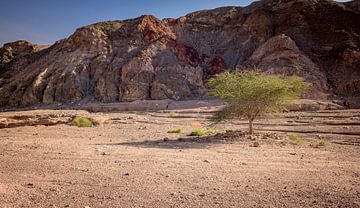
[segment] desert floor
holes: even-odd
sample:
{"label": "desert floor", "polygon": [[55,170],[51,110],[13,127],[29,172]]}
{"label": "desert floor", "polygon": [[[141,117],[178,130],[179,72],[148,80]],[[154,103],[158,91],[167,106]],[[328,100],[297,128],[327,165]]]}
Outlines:
{"label": "desert floor", "polygon": [[[212,108],[200,108],[191,110],[148,112],[104,113],[88,114],[102,119],[101,125],[85,128],[74,127],[62,122],[55,125],[44,122],[18,125],[10,125],[29,120],[40,115],[44,117],[49,116],[56,120],[66,114],[83,114],[83,111],[64,111],[44,110],[0,113],[0,121],[8,125],[0,128],[0,208],[25,207],[200,207],[360,207],[360,110],[349,110],[287,113],[282,117],[256,120],[255,127],[259,135],[252,137],[235,132],[221,133],[227,130],[247,130],[247,123],[243,120],[235,120],[210,126],[208,118],[211,114]],[[208,129],[211,134],[216,136],[193,137],[187,136],[191,131],[198,128]],[[177,128],[183,129],[181,133],[166,133]],[[290,141],[289,135],[296,138]]]}

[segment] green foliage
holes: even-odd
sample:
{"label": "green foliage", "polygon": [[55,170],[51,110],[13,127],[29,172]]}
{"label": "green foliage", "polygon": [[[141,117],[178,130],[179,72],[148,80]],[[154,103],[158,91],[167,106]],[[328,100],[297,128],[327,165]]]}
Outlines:
{"label": "green foliage", "polygon": [[289,136],[289,140],[290,140],[298,144],[302,143],[303,140],[302,139],[298,134],[290,134]]}
{"label": "green foliage", "polygon": [[302,78],[296,76],[286,77],[281,77],[273,75],[264,75],[255,70],[256,71],[251,71],[232,73],[227,72],[220,74],[209,80],[208,85],[210,87],[209,96],[218,97],[227,103],[227,106],[215,114],[214,119],[217,121],[239,117],[248,119],[250,126],[250,133],[252,133],[252,122],[258,115],[267,115],[273,113],[281,113],[291,101],[298,99],[303,91],[309,88],[310,84],[304,82]]}
{"label": "green foliage", "polygon": [[166,133],[181,133],[182,131],[182,129],[177,129],[173,130],[170,130]]}
{"label": "green foliage", "polygon": [[210,129],[209,129],[204,133],[207,135],[211,135],[216,133],[216,130]]}
{"label": "green foliage", "polygon": [[73,127],[74,126],[81,127],[91,127],[93,125],[92,121],[87,118],[79,116],[78,116],[74,118],[72,122]]}
{"label": "green foliage", "polygon": [[318,144],[318,146],[319,146],[323,147],[327,145],[327,144],[324,140],[320,140]]}
{"label": "green foliage", "polygon": [[174,112],[170,112],[169,116],[173,118],[176,117],[180,116],[177,114],[179,113]]}
{"label": "green foliage", "polygon": [[207,133],[202,130],[195,130],[191,132],[190,135],[191,136],[202,136],[206,134]]}

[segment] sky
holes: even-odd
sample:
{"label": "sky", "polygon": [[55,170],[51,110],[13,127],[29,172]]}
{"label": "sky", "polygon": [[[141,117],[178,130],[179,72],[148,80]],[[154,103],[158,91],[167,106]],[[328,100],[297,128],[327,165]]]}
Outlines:
{"label": "sky", "polygon": [[33,0],[0,0],[0,48],[4,43],[24,39],[37,44],[52,44],[56,41],[67,37],[73,33],[77,28],[98,22],[112,20],[122,20],[137,17],[146,14],[155,16],[161,19],[169,17],[177,18],[191,12],[204,9],[210,9],[225,6],[247,6],[254,0],[127,0]]}
{"label": "sky", "polygon": [[51,44],[60,39],[66,38],[74,32],[77,28],[98,22],[112,20],[122,20],[137,17],[146,14],[153,15],[161,19],[168,17],[172,17],[176,18],[197,10],[208,9],[224,6],[245,6],[251,3],[253,0],[126,0],[30,0],[0,0],[0,46],[7,42],[15,41],[20,39],[24,39],[36,44]]}

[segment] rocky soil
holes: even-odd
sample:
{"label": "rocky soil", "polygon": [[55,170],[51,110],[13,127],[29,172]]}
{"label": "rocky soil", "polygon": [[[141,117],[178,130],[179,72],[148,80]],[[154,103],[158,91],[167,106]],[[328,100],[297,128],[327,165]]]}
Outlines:
{"label": "rocky soil", "polygon": [[358,105],[360,92],[360,53],[359,49],[360,41],[360,14],[358,1],[339,3],[328,0],[264,0],[245,7],[227,7],[195,12],[176,19],[166,19],[160,20],[153,16],[144,16],[134,19],[98,23],[77,29],[75,33],[66,39],[60,40],[51,46],[39,46],[23,41],[6,44],[0,50],[0,106],[25,106],[37,104],[72,103],[86,103],[90,101],[112,102],[155,99],[155,100],[168,99],[180,100],[203,97],[206,90],[206,80],[212,76],[225,70],[245,70],[255,66],[266,73],[285,75],[298,75],[314,85],[304,96],[308,98],[322,99],[327,97],[346,99],[354,106]]}
{"label": "rocky soil", "polygon": [[[243,120],[234,120],[212,126],[208,119],[216,108],[207,107],[186,110],[146,112],[99,113],[71,110],[44,110],[0,113],[0,124],[7,122],[20,124],[15,126],[2,126],[0,130],[0,207],[128,207],[360,207],[360,110],[325,110],[313,112],[298,112],[288,113],[279,118],[257,120],[255,124],[257,135],[250,136],[245,133],[248,124]],[[80,128],[68,125],[74,115],[82,115],[100,121],[94,127]],[[190,131],[202,128],[208,134],[201,137],[189,137]],[[44,123],[41,119],[36,122],[36,118],[45,118],[64,121],[56,124],[52,122]],[[181,133],[166,133],[181,128]]]}

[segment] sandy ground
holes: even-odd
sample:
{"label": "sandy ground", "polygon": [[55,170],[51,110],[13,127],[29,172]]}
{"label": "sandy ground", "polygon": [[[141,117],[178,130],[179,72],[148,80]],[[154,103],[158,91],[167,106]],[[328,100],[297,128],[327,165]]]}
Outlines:
{"label": "sandy ground", "polygon": [[[0,129],[0,207],[125,207],[360,207],[360,110],[352,110],[290,113],[281,118],[257,120],[255,126],[258,132],[276,132],[280,138],[255,138],[241,137],[234,141],[220,141],[186,136],[195,128],[210,128],[213,133],[234,129],[247,130],[246,121],[235,120],[209,127],[210,108],[203,108],[173,112],[120,113],[96,114],[109,118],[103,125],[87,128],[78,128],[66,124],[27,126]],[[287,136],[296,132],[302,138],[296,142],[289,140]],[[42,111],[26,111],[19,114],[37,115]],[[182,133],[170,134],[166,131],[182,128]],[[0,113],[0,118],[3,119],[17,113]],[[325,146],[319,146],[320,141],[324,141]],[[260,147],[253,147],[256,141]]]}

